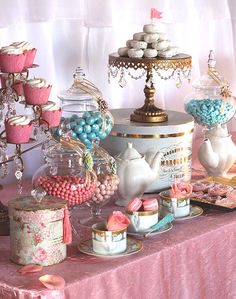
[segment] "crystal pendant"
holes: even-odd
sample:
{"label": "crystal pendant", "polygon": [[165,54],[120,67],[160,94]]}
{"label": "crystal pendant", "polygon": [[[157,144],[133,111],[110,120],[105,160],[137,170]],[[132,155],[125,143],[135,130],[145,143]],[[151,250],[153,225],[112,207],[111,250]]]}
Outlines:
{"label": "crystal pendant", "polygon": [[123,88],[125,87],[127,83],[125,79],[124,75],[121,75],[120,80],[118,82],[119,86]]}
{"label": "crystal pendant", "polygon": [[21,180],[23,175],[23,172],[18,169],[17,171],[16,169],[15,176],[17,180]]}
{"label": "crystal pendant", "polygon": [[37,187],[37,188],[32,190],[31,193],[31,194],[37,202],[41,202],[46,195],[47,194],[46,191],[42,188],[41,187]]}
{"label": "crystal pendant", "polygon": [[50,174],[52,175],[56,175],[58,171],[58,168],[54,166],[53,165],[50,169]]}

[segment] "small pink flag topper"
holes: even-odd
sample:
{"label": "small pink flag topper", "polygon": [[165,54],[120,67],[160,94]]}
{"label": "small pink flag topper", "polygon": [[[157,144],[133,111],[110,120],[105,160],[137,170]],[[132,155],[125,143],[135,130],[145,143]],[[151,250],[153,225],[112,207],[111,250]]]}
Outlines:
{"label": "small pink flag topper", "polygon": [[151,19],[158,19],[162,18],[162,12],[160,12],[154,8],[151,8]]}

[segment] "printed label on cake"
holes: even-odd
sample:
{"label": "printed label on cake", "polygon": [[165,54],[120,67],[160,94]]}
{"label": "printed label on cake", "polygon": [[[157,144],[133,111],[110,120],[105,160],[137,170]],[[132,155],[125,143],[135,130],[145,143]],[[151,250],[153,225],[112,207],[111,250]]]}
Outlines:
{"label": "printed label on cake", "polygon": [[191,171],[192,155],[191,142],[187,143],[186,144],[186,139],[185,142],[179,142],[181,143],[171,145],[171,146],[160,148],[159,151],[164,153],[162,160],[160,169],[159,180],[164,181],[173,182],[177,180],[183,180],[181,179],[187,180],[191,178]]}

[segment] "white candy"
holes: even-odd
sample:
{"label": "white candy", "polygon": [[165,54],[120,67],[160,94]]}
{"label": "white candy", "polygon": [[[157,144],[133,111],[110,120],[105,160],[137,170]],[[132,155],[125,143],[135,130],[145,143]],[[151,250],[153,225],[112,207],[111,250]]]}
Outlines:
{"label": "white candy", "polygon": [[158,32],[159,38],[161,40],[167,40],[167,34],[163,32]]}
{"label": "white candy", "polygon": [[132,48],[137,49],[146,49],[147,47],[147,43],[144,41],[139,41],[134,40],[130,41],[130,44]]}
{"label": "white candy", "polygon": [[158,56],[161,57],[166,58],[170,58],[174,56],[175,56],[172,50],[166,50],[164,51],[158,51]]}
{"label": "white candy", "polygon": [[151,33],[149,34],[145,34],[144,37],[144,41],[148,43],[152,43],[157,41],[159,37],[159,34],[155,33]]}
{"label": "white candy", "polygon": [[149,58],[153,58],[157,56],[157,50],[155,49],[145,49],[144,52],[144,57]]}
{"label": "white candy", "polygon": [[145,33],[143,32],[138,32],[140,33],[135,33],[133,36],[133,40],[142,41],[144,40],[144,37]]}
{"label": "white candy", "polygon": [[147,24],[143,26],[143,31],[146,33],[158,33],[158,26],[155,24]]}
{"label": "white candy", "polygon": [[170,45],[170,41],[168,40],[162,40],[152,43],[152,48],[157,49],[155,50],[162,51],[167,50],[167,49]]}
{"label": "white candy", "polygon": [[144,51],[140,49],[129,49],[128,52],[128,56],[132,58],[142,58],[144,54]]}
{"label": "white candy", "polygon": [[120,57],[121,56],[127,57],[128,56],[128,52],[129,48],[127,47],[122,47],[118,49],[118,53]]}
{"label": "white candy", "polygon": [[126,46],[129,48],[131,48],[132,47],[130,43],[134,40],[127,40],[126,42]]}

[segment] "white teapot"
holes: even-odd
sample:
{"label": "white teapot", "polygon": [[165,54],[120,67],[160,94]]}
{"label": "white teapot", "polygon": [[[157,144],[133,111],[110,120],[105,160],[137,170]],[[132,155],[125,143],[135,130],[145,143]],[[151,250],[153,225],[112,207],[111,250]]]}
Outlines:
{"label": "white teapot", "polygon": [[231,135],[228,134],[227,127],[222,125],[218,125],[206,133],[206,137],[201,145],[199,149],[198,156],[200,162],[206,170],[209,176],[214,176],[227,177],[227,172],[231,167],[234,163],[236,159],[236,147],[231,138]]}
{"label": "white teapot", "polygon": [[117,167],[117,175],[119,176],[120,182],[118,188],[118,199],[115,204],[122,206],[126,206],[132,198],[142,196],[145,191],[152,182],[158,177],[160,165],[161,158],[163,157],[163,153],[156,153],[151,161],[149,165],[144,156],[140,155],[137,150],[133,148],[132,143],[128,143],[127,148],[116,157]]}

